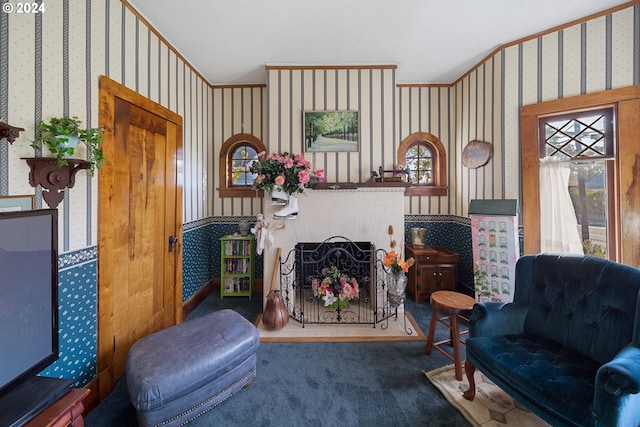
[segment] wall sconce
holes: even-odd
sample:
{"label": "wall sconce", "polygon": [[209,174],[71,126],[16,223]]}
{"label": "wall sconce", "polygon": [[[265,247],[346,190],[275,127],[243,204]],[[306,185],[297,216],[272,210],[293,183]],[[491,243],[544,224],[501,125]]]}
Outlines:
{"label": "wall sconce", "polygon": [[12,126],[7,123],[0,121],[0,140],[6,140],[10,143],[14,143],[15,139],[19,137],[19,132],[26,130],[23,128]]}

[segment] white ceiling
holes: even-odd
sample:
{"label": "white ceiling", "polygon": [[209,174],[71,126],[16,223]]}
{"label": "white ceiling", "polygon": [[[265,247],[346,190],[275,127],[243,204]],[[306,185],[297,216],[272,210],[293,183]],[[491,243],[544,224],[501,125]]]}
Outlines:
{"label": "white ceiling", "polygon": [[158,30],[209,83],[216,85],[265,83],[265,65],[348,65],[397,64],[396,83],[452,83],[499,46],[626,2],[626,0],[299,0],[129,0],[130,4]]}

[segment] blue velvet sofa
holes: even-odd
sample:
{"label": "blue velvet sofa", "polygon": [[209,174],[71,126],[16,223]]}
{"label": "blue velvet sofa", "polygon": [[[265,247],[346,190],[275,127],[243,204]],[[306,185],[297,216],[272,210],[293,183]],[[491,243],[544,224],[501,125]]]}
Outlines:
{"label": "blue velvet sofa", "polygon": [[476,392],[473,374],[476,368],[523,405],[553,426],[640,426],[640,269],[589,256],[541,254],[521,257],[516,266],[514,303],[477,302],[470,320],[470,333],[466,343],[466,361],[465,370],[470,386],[464,397],[472,401]]}

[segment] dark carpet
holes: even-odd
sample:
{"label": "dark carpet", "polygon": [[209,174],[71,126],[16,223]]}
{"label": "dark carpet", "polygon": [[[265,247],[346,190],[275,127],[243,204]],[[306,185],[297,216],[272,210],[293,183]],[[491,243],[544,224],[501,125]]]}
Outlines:
{"label": "dark carpet", "polygon": [[[251,385],[190,423],[188,427],[205,426],[428,426],[468,426],[469,424],[426,378],[424,372],[452,363],[437,351],[425,357],[424,342],[307,343],[261,343],[257,353],[257,376]],[[121,427],[137,426],[135,412],[129,401],[125,378],[121,378],[112,393],[87,415],[85,422],[86,427],[116,426]],[[218,294],[212,294],[190,315],[189,319],[223,308],[234,309],[252,322],[262,310],[262,294],[256,294],[252,299],[228,298],[221,301]],[[431,312],[430,303],[418,304],[407,300],[405,307],[426,334],[428,330]],[[446,338],[449,330],[438,324],[436,341]]]}

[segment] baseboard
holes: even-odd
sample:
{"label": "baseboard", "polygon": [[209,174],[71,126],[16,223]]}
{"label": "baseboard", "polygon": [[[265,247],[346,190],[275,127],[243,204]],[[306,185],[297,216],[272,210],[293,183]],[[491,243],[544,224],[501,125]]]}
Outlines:
{"label": "baseboard", "polygon": [[[212,279],[204,285],[183,304],[183,311],[182,320],[186,319],[198,306],[201,303],[211,294],[220,292],[220,279],[217,278]],[[262,293],[263,285],[263,278],[258,278],[254,280],[254,293]]]}
{"label": "baseboard", "polygon": [[203,286],[184,303],[182,313],[183,320],[187,318],[197,307],[201,303],[212,293],[220,290],[220,279],[214,278],[216,279],[212,279]]}

